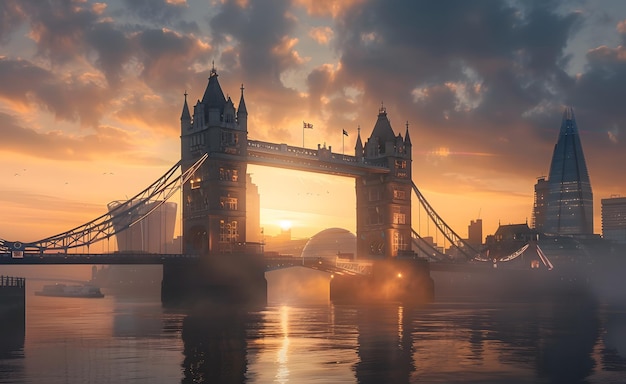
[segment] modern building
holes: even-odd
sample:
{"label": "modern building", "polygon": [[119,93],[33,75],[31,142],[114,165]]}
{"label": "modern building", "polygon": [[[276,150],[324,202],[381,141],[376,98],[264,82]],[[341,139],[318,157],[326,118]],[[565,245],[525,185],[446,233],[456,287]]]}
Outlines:
{"label": "modern building", "polygon": [[613,196],[615,197],[603,199],[601,201],[602,213],[601,211],[602,223],[602,235],[604,239],[626,244],[626,197]]}
{"label": "modern building", "polygon": [[[114,213],[116,208],[128,203],[124,201],[114,201],[108,204],[108,211],[113,214],[113,225],[116,231],[117,250],[121,252],[175,253],[179,253],[181,249],[173,249],[174,232],[176,224],[177,204],[174,202],[165,202],[157,207],[158,202],[152,201],[146,203],[135,213],[133,217],[116,217]],[[134,220],[144,215],[149,212],[148,216],[125,229]]]}
{"label": "modern building", "polygon": [[588,236],[593,235],[593,194],[573,109],[567,106],[563,114],[559,137],[554,149],[549,175],[547,188],[545,221],[542,229],[543,233],[558,235]]}
{"label": "modern building", "polygon": [[532,228],[540,232],[542,232],[544,228],[546,219],[548,187],[548,182],[544,175],[538,179],[534,187],[534,200],[532,216],[532,222],[531,224]]}
{"label": "modern building", "polygon": [[338,228],[327,228],[311,237],[306,244],[302,252],[302,257],[308,259],[321,258],[334,261],[338,257],[353,259],[356,252],[356,236],[346,229]]}

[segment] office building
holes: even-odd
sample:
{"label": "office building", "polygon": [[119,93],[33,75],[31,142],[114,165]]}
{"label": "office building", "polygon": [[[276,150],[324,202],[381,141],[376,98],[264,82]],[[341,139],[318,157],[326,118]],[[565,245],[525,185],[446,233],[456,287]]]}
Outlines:
{"label": "office building", "polygon": [[601,215],[602,219],[602,235],[604,239],[626,244],[626,197],[613,196],[613,197],[600,200],[602,209]]}
{"label": "office building", "polygon": [[561,235],[588,236],[593,234],[593,195],[582,147],[573,110],[570,106],[564,111],[558,140],[554,150],[549,174],[546,199],[546,214],[542,232],[550,234]]}

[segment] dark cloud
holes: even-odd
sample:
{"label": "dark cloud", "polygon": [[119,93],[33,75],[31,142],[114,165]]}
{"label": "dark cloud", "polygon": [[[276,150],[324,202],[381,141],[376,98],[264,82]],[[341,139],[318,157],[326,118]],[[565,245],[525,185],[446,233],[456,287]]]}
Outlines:
{"label": "dark cloud", "polygon": [[149,29],[133,35],[133,43],[136,48],[135,54],[141,64],[141,77],[149,87],[160,91],[180,88],[190,81],[193,72],[193,66],[197,64],[207,66],[212,50],[210,46],[190,35],[183,35],[173,31],[160,29]]}
{"label": "dark cloud", "polygon": [[101,22],[95,24],[91,27],[86,35],[86,41],[93,50],[97,52],[97,57],[94,64],[103,71],[110,85],[116,87],[120,82],[124,74],[123,66],[130,61],[134,54],[134,49],[126,33],[118,28],[111,22]]}
{"label": "dark cloud", "polygon": [[[382,100],[387,107],[395,130],[404,133],[402,121],[410,120],[413,143],[421,152],[447,145],[453,151],[496,155],[508,159],[493,163],[492,168],[504,173],[509,172],[513,163],[528,162],[529,148],[520,145],[529,135],[547,140],[546,146],[551,148],[557,138],[539,133],[547,126],[535,127],[523,117],[529,110],[542,114],[545,110],[538,107],[548,103],[562,104],[575,82],[565,71],[570,59],[563,53],[581,20],[581,14],[558,12],[558,2],[527,2],[521,3],[482,1],[393,1],[371,0],[357,3],[337,19],[335,27],[335,48],[340,56],[341,68],[331,79],[324,75],[324,69],[316,69],[309,77],[310,105],[324,108],[317,100],[328,90],[336,93],[338,89],[354,87],[364,92],[359,116],[374,115]],[[458,171],[475,172],[484,166],[484,156],[465,158]],[[530,175],[546,161],[535,156],[528,167],[516,171]],[[337,118],[334,113],[329,120]]]}
{"label": "dark cloud", "polygon": [[70,161],[96,159],[105,156],[109,157],[121,154],[129,154],[135,147],[131,136],[123,131],[109,127],[99,127],[94,134],[79,136],[67,135],[60,131],[53,131],[42,133],[30,128],[23,127],[15,116],[0,113],[0,128],[2,126],[3,138],[0,142],[0,151],[20,153],[35,157],[50,159]]}
{"label": "dark cloud", "polygon": [[132,14],[136,16],[143,21],[147,21],[163,25],[171,25],[181,17],[187,8],[186,3],[170,3],[164,0],[124,0],[124,4],[127,10]]}
{"label": "dark cloud", "polygon": [[15,0],[7,0],[0,2],[0,43],[8,41],[9,36],[18,25],[26,19],[26,17],[19,1]]}
{"label": "dark cloud", "polygon": [[255,0],[249,1],[246,7],[239,6],[239,2],[230,0],[224,2],[219,11],[211,18],[209,23],[212,31],[212,38],[216,44],[222,46],[228,44],[228,39],[232,38],[238,52],[241,73],[246,75],[246,80],[253,80],[258,84],[271,89],[282,88],[280,77],[286,70],[296,68],[299,64],[297,58],[294,54],[294,49],[289,44],[288,40],[295,30],[296,22],[289,14],[290,1],[282,0],[273,0],[269,1]]}
{"label": "dark cloud", "polygon": [[37,44],[40,55],[49,59],[54,63],[66,63],[80,56],[85,47],[84,42],[84,36],[89,27],[98,20],[98,14],[88,3],[78,0],[50,0],[46,1],[32,0],[23,0],[21,5],[30,22],[31,29],[30,36]]}
{"label": "dark cloud", "polygon": [[105,111],[108,101],[111,96],[106,89],[96,83],[90,78],[75,74],[60,77],[56,74],[34,65],[26,60],[12,60],[5,58],[0,58],[0,81],[3,85],[0,89],[0,96],[10,102],[18,101],[23,104],[29,104],[33,102],[46,108],[57,118],[72,121],[79,121],[84,125],[95,125]]}

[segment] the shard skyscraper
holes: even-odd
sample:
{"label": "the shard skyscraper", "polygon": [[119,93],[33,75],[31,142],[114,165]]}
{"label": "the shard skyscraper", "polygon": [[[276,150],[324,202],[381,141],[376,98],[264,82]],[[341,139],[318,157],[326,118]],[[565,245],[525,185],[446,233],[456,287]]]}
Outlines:
{"label": "the shard skyscraper", "polygon": [[558,141],[555,147],[549,173],[547,197],[547,207],[543,229],[544,233],[563,235],[593,235],[593,197],[592,190],[574,113],[572,107],[566,107],[563,116]]}

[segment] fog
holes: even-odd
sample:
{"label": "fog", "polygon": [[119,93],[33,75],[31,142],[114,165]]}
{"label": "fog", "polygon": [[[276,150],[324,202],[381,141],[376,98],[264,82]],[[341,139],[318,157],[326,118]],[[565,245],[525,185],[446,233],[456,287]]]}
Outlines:
{"label": "fog", "polygon": [[330,284],[331,274],[299,266],[271,271],[265,274],[267,282],[268,300],[268,304],[282,304],[298,302],[299,303],[304,302],[309,303],[313,302],[326,303],[330,301]]}

